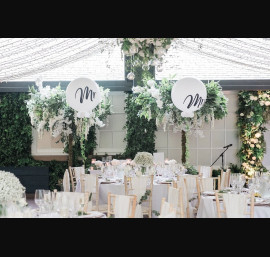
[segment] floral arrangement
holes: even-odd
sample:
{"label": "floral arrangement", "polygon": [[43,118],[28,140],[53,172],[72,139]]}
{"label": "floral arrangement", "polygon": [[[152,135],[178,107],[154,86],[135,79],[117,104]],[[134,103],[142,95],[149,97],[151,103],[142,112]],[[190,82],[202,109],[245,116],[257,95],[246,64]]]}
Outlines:
{"label": "floral arrangement", "polygon": [[[121,48],[126,56],[132,56],[131,61],[132,66],[136,67],[141,66],[143,70],[148,70],[150,67],[150,65],[160,67],[162,63],[162,57],[167,51],[170,47],[173,40],[173,38],[118,38],[118,44],[121,44]],[[135,79],[134,73],[132,78],[128,76],[129,79]]]}
{"label": "floral arrangement", "polygon": [[205,103],[202,108],[196,111],[193,118],[185,117],[181,116],[182,111],[177,108],[173,103],[171,97],[171,91],[175,82],[171,79],[164,79],[158,84],[153,80],[144,80],[144,87],[137,86],[132,88],[133,93],[138,95],[134,100],[141,108],[137,115],[141,117],[143,116],[149,120],[152,119],[156,119],[157,126],[163,125],[164,132],[168,126],[173,126],[174,132],[181,131],[181,130],[188,131],[192,128],[196,129],[201,128],[204,122],[214,121],[214,119],[222,119],[227,113],[227,104],[228,100],[223,94],[221,86],[216,82],[212,81],[206,84],[207,94],[207,98]]}
{"label": "floral arrangement", "polygon": [[25,188],[21,183],[20,181],[13,173],[5,171],[0,170],[0,203],[12,201],[10,202],[16,202],[21,203],[22,194],[25,192]]}
{"label": "floral arrangement", "polygon": [[152,166],[153,164],[153,155],[151,153],[145,152],[138,152],[135,157],[134,160],[135,164],[138,165],[145,167]]}
{"label": "floral arrangement", "polygon": [[77,135],[80,135],[82,131],[82,124],[84,119],[86,122],[85,137],[86,137],[91,126],[103,127],[105,125],[102,120],[110,114],[110,110],[111,104],[108,95],[110,90],[108,89],[104,90],[103,87],[99,87],[101,94],[101,103],[90,113],[89,117],[83,118],[78,118],[78,112],[70,107],[66,102],[66,92],[61,89],[60,85],[51,89],[50,86],[42,87],[42,80],[37,78],[36,83],[39,90],[37,90],[33,87],[30,88],[30,92],[31,98],[26,102],[32,126],[36,128],[39,134],[42,135],[44,130],[51,131],[52,137],[57,137],[60,135],[64,142],[68,136],[68,135],[73,133],[72,128],[72,123],[75,123]]}
{"label": "floral arrangement", "polygon": [[267,130],[264,125],[270,120],[270,90],[266,91],[240,91],[238,95],[239,103],[239,108],[237,112],[238,119],[237,124],[240,134],[240,138],[242,142],[242,145],[237,155],[240,157],[242,171],[249,177],[253,176],[255,171],[266,172],[267,170],[262,164],[263,157],[266,150],[265,142],[263,133]]}
{"label": "floral arrangement", "polygon": [[32,126],[37,129],[39,136],[43,136],[44,130],[50,131],[52,136],[56,138],[56,137],[60,136],[60,140],[65,144],[69,141],[69,136],[72,135],[74,139],[80,140],[82,156],[85,161],[84,150],[84,146],[83,144],[92,126],[102,127],[105,125],[103,121],[111,112],[111,103],[108,96],[110,89],[103,89],[103,87],[99,86],[101,97],[101,101],[95,109],[89,112],[85,111],[89,114],[84,118],[79,117],[78,112],[69,106],[66,101],[66,92],[61,89],[60,85],[51,89],[50,86],[42,87],[42,78],[37,78],[36,83],[38,90],[33,87],[30,88],[30,93],[31,97],[26,103]]}

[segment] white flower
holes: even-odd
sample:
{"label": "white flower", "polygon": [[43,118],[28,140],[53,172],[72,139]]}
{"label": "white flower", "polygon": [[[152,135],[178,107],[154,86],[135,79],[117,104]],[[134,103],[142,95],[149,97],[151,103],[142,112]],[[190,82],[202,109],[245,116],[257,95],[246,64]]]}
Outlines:
{"label": "white flower", "polygon": [[145,89],[144,88],[140,86],[135,86],[137,87],[132,87],[133,94],[134,93],[141,93],[145,91]]}
{"label": "white flower", "polygon": [[257,160],[256,159],[255,155],[254,157],[252,157],[253,160]]}
{"label": "white flower", "polygon": [[253,148],[256,146],[254,144],[250,144],[250,147]]}
{"label": "white flower", "polygon": [[151,153],[145,152],[138,152],[135,157],[134,160],[135,164],[143,166],[152,166],[153,164],[153,155]]}
{"label": "white flower", "polygon": [[244,113],[240,113],[240,116],[244,116]]}
{"label": "white flower", "polygon": [[270,105],[270,101],[266,101],[265,104],[267,106],[269,106]]}
{"label": "white flower", "polygon": [[22,193],[25,192],[25,187],[21,184],[19,180],[13,173],[6,171],[1,171],[0,169],[0,203],[2,202],[6,202],[10,201],[15,202],[19,202],[22,197]]}
{"label": "white flower", "polygon": [[259,102],[262,107],[265,103],[264,101],[263,101],[261,101]]}
{"label": "white flower", "polygon": [[251,165],[252,164],[256,163],[254,161],[250,161]]}
{"label": "white flower", "polygon": [[161,97],[160,96],[159,89],[155,88],[156,87],[152,87],[147,90],[152,96],[153,97],[157,99]]}
{"label": "white flower", "polygon": [[148,86],[153,87],[155,86],[156,82],[153,80],[148,80],[147,83]]}
{"label": "white flower", "polygon": [[162,109],[163,105],[163,102],[159,99],[158,98],[157,103],[158,108]]}
{"label": "white flower", "polygon": [[258,144],[256,144],[256,147],[260,149],[262,147]]}
{"label": "white flower", "polygon": [[249,115],[247,115],[247,118],[251,118],[251,116]]}
{"label": "white flower", "polygon": [[137,53],[142,57],[145,57],[145,55],[143,51],[142,50]]}
{"label": "white flower", "polygon": [[256,139],[257,138],[261,137],[261,132],[260,134],[259,132],[255,134]]}

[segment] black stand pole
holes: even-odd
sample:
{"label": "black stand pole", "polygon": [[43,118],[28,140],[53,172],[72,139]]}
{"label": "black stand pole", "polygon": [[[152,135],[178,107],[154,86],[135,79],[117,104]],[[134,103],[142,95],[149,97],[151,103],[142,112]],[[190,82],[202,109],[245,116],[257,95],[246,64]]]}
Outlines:
{"label": "black stand pole", "polygon": [[211,165],[210,167],[212,167],[217,161],[221,156],[222,160],[222,169],[224,172],[224,153],[228,150],[229,146],[224,147],[226,148],[218,157]]}

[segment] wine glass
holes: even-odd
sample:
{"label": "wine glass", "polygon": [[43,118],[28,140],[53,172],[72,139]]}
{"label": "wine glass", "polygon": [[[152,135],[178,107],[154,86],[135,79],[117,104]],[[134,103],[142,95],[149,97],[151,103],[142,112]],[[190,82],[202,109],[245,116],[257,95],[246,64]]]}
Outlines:
{"label": "wine glass", "polygon": [[43,190],[44,198],[44,205],[46,213],[47,211],[50,212],[52,208],[52,195],[50,190]]}
{"label": "wine glass", "polygon": [[44,201],[44,193],[43,189],[36,189],[35,192],[35,204],[39,207],[38,209],[38,213],[42,212],[41,211],[41,208]]}

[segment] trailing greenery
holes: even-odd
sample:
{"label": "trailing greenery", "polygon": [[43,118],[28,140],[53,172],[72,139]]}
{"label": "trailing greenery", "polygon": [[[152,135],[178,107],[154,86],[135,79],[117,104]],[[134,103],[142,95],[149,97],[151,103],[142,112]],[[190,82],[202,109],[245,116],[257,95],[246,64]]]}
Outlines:
{"label": "trailing greenery", "polygon": [[[175,132],[179,131],[192,132],[191,128],[200,129],[204,123],[207,123],[215,119],[222,119],[227,113],[227,104],[228,100],[224,95],[221,87],[218,82],[212,81],[206,84],[205,84],[207,92],[207,98],[203,106],[195,112],[193,118],[187,117],[182,117],[182,111],[175,106],[172,101],[171,94],[172,89],[175,83],[174,76],[167,78],[163,78],[158,84],[155,80],[144,77],[142,80],[143,84],[132,88],[134,94],[133,101],[140,107],[137,113],[138,116],[150,120],[155,120],[157,126],[163,125],[164,130],[170,126],[173,126],[173,131]],[[182,160],[183,163],[188,162],[188,158],[187,135],[183,135],[184,140],[182,140],[182,153],[183,151]],[[134,111],[137,109],[134,106]]]}
{"label": "trailing greenery", "polygon": [[139,205],[143,203],[143,201],[146,201],[147,200],[149,195],[151,194],[151,190],[146,190],[145,194],[142,196],[138,204],[139,204]]}
{"label": "trailing greenery", "polygon": [[[124,109],[127,116],[125,125],[123,129],[126,129],[127,132],[124,141],[126,141],[126,145],[124,153],[120,156],[123,158],[129,158],[134,159],[135,155],[139,152],[147,152],[152,153],[156,152],[155,146],[155,142],[157,127],[154,119],[141,118],[137,115],[141,108],[135,103],[136,97],[135,95],[129,92],[126,92],[127,95],[125,99],[125,107]],[[141,68],[134,68],[134,72],[137,84],[141,86],[143,82],[143,78],[149,79],[153,78],[153,69],[143,71]],[[130,62],[126,62],[126,66],[128,67],[130,66]]]}
{"label": "trailing greenery", "polygon": [[241,163],[241,170],[249,177],[253,176],[255,171],[265,172],[268,170],[263,166],[262,162],[266,149],[266,147],[263,133],[267,130],[264,125],[270,120],[270,91],[262,91],[240,91],[238,95],[239,108],[237,112],[237,125],[239,129],[240,137],[242,145],[238,153]]}

